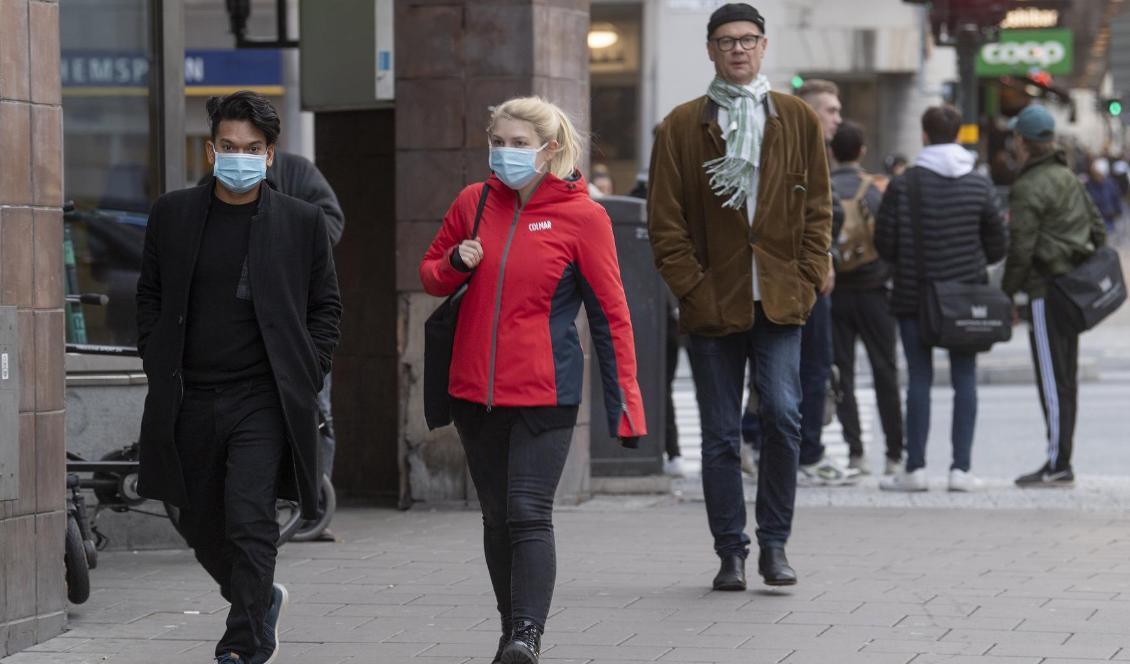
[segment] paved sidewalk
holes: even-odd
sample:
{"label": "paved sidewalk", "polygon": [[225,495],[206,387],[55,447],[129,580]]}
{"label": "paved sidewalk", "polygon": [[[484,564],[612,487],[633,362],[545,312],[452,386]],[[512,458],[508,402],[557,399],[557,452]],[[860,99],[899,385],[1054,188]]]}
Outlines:
{"label": "paved sidewalk", "polygon": [[[654,497],[601,499],[558,512],[559,575],[543,661],[592,664],[622,661],[865,664],[1074,664],[1130,660],[1130,532],[1122,514],[1040,510],[801,507],[790,554],[802,580],[792,591],[709,592],[714,569],[702,503]],[[340,513],[334,527],[345,541],[331,544],[288,544],[282,550],[277,578],[291,589],[292,605],[284,625],[281,662],[487,664],[496,642],[497,619],[481,551],[481,520],[476,511],[350,509]],[[94,592],[88,604],[72,608],[67,634],[3,660],[2,664],[173,664],[209,662],[213,640],[220,634],[226,605],[189,553],[177,552],[106,553],[93,573]]]}

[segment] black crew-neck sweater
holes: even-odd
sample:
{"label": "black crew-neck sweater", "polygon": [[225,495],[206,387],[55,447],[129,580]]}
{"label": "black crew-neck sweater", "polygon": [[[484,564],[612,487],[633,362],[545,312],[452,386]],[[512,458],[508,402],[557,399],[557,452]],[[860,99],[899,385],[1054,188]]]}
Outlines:
{"label": "black crew-neck sweater", "polygon": [[186,322],[186,334],[183,363],[186,383],[198,385],[218,385],[270,374],[270,365],[254,309],[247,265],[247,258],[251,225],[258,208],[258,201],[242,205],[227,204],[213,196],[201,241],[191,282]]}

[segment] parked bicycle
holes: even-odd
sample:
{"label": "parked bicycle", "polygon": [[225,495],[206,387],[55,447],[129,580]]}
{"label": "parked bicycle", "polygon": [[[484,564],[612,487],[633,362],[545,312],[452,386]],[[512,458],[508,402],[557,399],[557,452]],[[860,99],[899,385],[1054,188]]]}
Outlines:
{"label": "parked bicycle", "polygon": [[[137,443],[133,442],[107,454],[97,461],[88,460],[73,452],[67,452],[66,483],[68,493],[64,557],[68,598],[74,605],[87,601],[90,591],[89,570],[97,567],[98,551],[104,549],[109,540],[97,527],[99,515],[106,510],[122,513],[131,512],[168,519],[182,537],[179,507],[164,502],[162,512],[144,510],[146,499],[138,493],[139,452]],[[336,495],[328,476],[323,476],[318,517],[309,521],[302,519],[298,502],[289,500],[279,500],[276,505],[279,528],[279,546],[292,539],[312,540],[318,537],[332,518],[336,505]],[[137,356],[136,348],[128,347],[67,343],[66,352],[124,357]],[[80,309],[81,305],[102,306],[109,300],[102,294],[69,294],[64,298],[72,310]],[[92,492],[95,498],[93,510],[89,509],[85,492]],[[325,422],[319,422],[320,431],[325,429]]]}

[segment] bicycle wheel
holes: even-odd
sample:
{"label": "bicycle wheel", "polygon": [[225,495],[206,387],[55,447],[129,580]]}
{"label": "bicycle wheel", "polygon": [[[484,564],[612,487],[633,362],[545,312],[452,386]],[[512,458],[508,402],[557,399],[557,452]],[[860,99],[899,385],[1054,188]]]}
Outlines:
{"label": "bicycle wheel", "polygon": [[[279,499],[276,504],[277,520],[279,524],[279,536],[275,546],[281,546],[290,539],[301,524],[301,511],[297,502]],[[176,530],[187,543],[189,539],[180,524],[180,509],[171,503],[165,502],[164,507],[167,516]]]}
{"label": "bicycle wheel", "polygon": [[306,542],[316,540],[328,526],[332,519],[336,508],[336,494],[330,478],[323,474],[320,484],[318,514],[316,519],[303,521],[291,539],[297,542]]}
{"label": "bicycle wheel", "polygon": [[68,514],[65,535],[65,548],[64,552],[65,576],[68,600],[74,604],[84,603],[89,598],[90,590],[89,568],[87,562],[85,548],[79,526],[73,514]]}

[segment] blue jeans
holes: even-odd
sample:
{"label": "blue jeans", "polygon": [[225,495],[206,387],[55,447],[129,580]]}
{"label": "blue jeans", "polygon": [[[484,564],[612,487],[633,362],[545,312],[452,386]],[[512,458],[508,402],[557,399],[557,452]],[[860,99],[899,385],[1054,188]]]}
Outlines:
{"label": "blue jeans", "polygon": [[[930,392],[933,381],[933,348],[922,344],[917,319],[900,318],[898,322],[909,374],[906,403],[906,445],[907,455],[906,470],[910,472],[926,466],[925,454],[930,422]],[[954,394],[951,434],[953,460],[950,468],[969,471],[971,464],[971,453],[977,410],[976,354],[949,350],[951,378]]]}
{"label": "blue jeans", "polygon": [[816,301],[808,319],[802,330],[800,357],[800,379],[803,397],[800,405],[801,419],[800,465],[817,464],[824,456],[825,449],[821,442],[822,430],[824,426],[827,384],[833,362],[833,351],[831,301],[830,296],[819,296]]}
{"label": "blue jeans", "polygon": [[795,499],[800,429],[799,405],[801,398],[799,371],[801,330],[799,326],[779,325],[769,322],[758,304],[755,323],[751,330],[721,337],[690,336],[688,347],[701,419],[703,483],[708,519],[716,554],[748,556],[750,539],[745,533],[746,513],[740,464],[741,424],[743,408],[741,401],[747,358],[756,365],[756,386],[760,396],[759,417],[763,433],[763,444],[760,456],[756,507],[757,537],[760,547],[783,547],[790,536]]}
{"label": "blue jeans", "polygon": [[[801,434],[799,448],[799,464],[804,465],[816,464],[824,457],[825,449],[821,441],[824,422],[827,391],[827,383],[833,362],[833,347],[831,305],[831,297],[818,297],[808,320],[802,329],[800,350],[799,371],[802,396],[800,405],[801,423]],[[743,440],[759,452],[762,444],[762,428],[757,415],[744,411],[741,424]],[[751,393],[756,392],[756,367],[751,359],[750,366],[749,386]]]}

